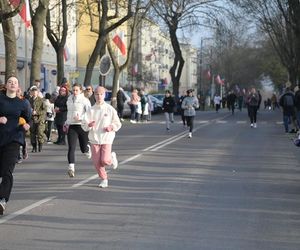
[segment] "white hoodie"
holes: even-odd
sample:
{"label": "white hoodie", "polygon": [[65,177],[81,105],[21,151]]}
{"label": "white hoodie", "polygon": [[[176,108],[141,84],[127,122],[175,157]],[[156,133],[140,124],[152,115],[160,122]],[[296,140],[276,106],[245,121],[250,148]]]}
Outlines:
{"label": "white hoodie", "polygon": [[[115,137],[115,132],[121,128],[121,123],[116,111],[112,106],[104,102],[104,103],[100,104],[96,104],[92,106],[90,110],[87,111],[82,122],[82,127],[84,131],[89,131],[89,139],[90,143],[95,144],[112,144]],[[93,122],[91,121],[95,121],[95,127],[88,127],[88,123]],[[103,129],[110,126],[111,126],[113,131],[107,132]]]}
{"label": "white hoodie", "polygon": [[[80,94],[76,96],[72,95],[71,94],[68,98],[67,103],[67,108],[68,112],[67,113],[67,117],[66,124],[71,125],[81,125],[82,120],[85,114],[91,107],[90,101],[85,97],[83,93]],[[79,116],[79,120],[75,120],[74,117],[78,116],[77,115]]]}

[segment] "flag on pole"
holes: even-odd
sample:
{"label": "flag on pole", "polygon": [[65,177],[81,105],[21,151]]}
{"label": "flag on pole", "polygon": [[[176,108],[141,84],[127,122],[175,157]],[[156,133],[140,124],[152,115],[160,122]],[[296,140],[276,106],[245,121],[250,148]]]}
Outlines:
{"label": "flag on pole", "polygon": [[138,64],[137,63],[133,66],[132,71],[132,75],[135,76],[137,75],[138,71]]}
{"label": "flag on pole", "polygon": [[65,62],[69,60],[70,56],[69,50],[67,46],[65,46],[64,49],[63,54]]}
{"label": "flag on pole", "polygon": [[209,80],[211,79],[211,73],[209,69],[207,71],[206,69],[205,76],[208,81]]}
{"label": "flag on pole", "polygon": [[221,84],[219,85],[224,85],[224,80],[221,79],[219,74],[218,74],[215,79],[216,83]]}
{"label": "flag on pole", "polygon": [[124,36],[124,32],[120,31],[122,32],[117,33],[113,38],[114,39],[112,39],[115,44],[119,49],[120,50],[122,55],[125,56],[126,54],[126,48]]}
{"label": "flag on pole", "polygon": [[[25,24],[26,28],[29,28],[31,25],[31,18],[30,13],[29,0],[25,0],[23,6],[22,6],[20,11],[19,14],[21,18]],[[10,0],[10,2],[14,7],[18,7],[20,3],[20,0]]]}

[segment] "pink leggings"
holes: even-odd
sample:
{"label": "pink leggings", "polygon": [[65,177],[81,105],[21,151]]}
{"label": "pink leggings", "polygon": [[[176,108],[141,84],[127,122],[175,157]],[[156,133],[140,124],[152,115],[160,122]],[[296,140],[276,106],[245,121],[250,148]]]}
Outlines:
{"label": "pink leggings", "polygon": [[96,170],[99,176],[102,180],[106,180],[108,179],[107,174],[105,168],[105,166],[110,166],[112,163],[111,155],[111,151],[112,145],[110,144],[105,144],[101,145],[97,144],[93,144],[91,145],[92,155],[92,160]]}

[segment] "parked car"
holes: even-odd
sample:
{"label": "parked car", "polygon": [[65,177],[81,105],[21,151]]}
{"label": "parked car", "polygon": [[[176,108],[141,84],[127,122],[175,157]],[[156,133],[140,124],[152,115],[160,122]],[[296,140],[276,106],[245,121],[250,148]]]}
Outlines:
{"label": "parked car", "polygon": [[[126,100],[124,104],[123,116],[125,117],[129,117],[131,113],[130,106],[129,108],[128,101],[130,101],[130,98],[127,92],[125,90],[124,93],[125,94]],[[112,92],[113,91],[108,90],[106,91],[105,102],[106,102],[110,104],[111,104]]]}
{"label": "parked car", "polygon": [[163,102],[163,100],[165,96],[165,94],[153,94],[151,95]]}
{"label": "parked car", "polygon": [[153,112],[156,113],[162,112],[163,102],[163,100],[159,100],[159,99],[150,94],[145,95],[150,98],[153,104]]}

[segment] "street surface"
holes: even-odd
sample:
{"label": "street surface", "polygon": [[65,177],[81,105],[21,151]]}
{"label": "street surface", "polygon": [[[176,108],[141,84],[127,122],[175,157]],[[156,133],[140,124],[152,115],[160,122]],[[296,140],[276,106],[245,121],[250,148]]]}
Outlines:
{"label": "street surface", "polygon": [[198,112],[195,121],[195,131],[191,139],[187,138],[187,130],[183,127],[179,116],[175,116],[176,120],[170,131],[166,131],[163,114],[154,115],[151,122],[144,124],[132,124],[125,122],[116,137],[113,149],[117,154],[120,168],[109,172],[109,186],[106,190],[98,188],[99,180],[90,160],[80,153],[77,146],[76,178],[69,178],[66,173],[67,161],[66,156],[67,146],[45,145],[42,153],[30,153],[29,159],[16,166],[14,188],[4,216],[0,217],[0,250],[97,250],[192,250],[300,250],[300,149],[292,144],[292,134],[285,134],[280,111],[261,111],[258,116],[258,129],[250,128],[246,110],[242,112],[237,111],[233,117],[226,109],[218,113],[212,112]]}

